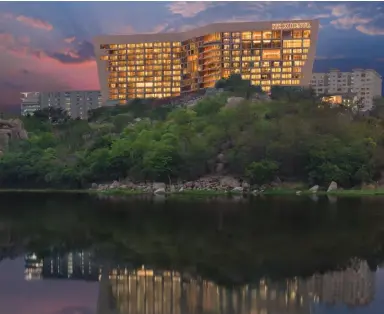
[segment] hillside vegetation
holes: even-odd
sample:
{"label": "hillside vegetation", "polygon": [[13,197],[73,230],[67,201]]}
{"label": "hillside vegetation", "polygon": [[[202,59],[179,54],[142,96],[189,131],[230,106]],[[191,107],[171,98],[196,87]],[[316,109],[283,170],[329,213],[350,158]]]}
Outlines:
{"label": "hillside vegetation", "polygon": [[[253,184],[267,183],[278,177],[282,180],[304,181],[310,184],[328,184],[332,179],[344,187],[350,187],[379,180],[384,169],[384,112],[381,99],[370,113],[362,115],[349,108],[340,106],[333,108],[314,97],[310,90],[286,88],[273,88],[271,101],[264,98],[255,100],[254,95],[258,90],[247,82],[232,76],[228,81],[218,81],[218,85],[224,92],[204,98],[194,106],[184,107],[173,104],[154,107],[152,101],[134,100],[128,106],[106,107],[91,111],[89,121],[72,120],[59,110],[42,111],[31,117],[23,118],[24,126],[29,134],[29,139],[10,143],[9,149],[0,157],[0,187],[26,187],[79,188],[88,186],[93,182],[108,182],[129,177],[136,181],[146,181],[193,180],[208,174],[225,173],[245,177]],[[228,96],[239,96],[245,99],[236,105],[226,105]]]}

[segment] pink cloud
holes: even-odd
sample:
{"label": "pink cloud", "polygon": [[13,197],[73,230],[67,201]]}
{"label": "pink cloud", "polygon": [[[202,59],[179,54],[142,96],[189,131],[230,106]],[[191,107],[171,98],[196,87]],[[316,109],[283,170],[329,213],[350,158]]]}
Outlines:
{"label": "pink cloud", "polygon": [[201,12],[205,11],[212,6],[212,2],[208,1],[204,2],[194,2],[181,1],[177,2],[173,2],[167,6],[170,11],[174,14],[179,14],[184,17],[193,17],[197,15]]}
{"label": "pink cloud", "polygon": [[331,24],[335,26],[336,28],[345,29],[349,29],[353,27],[355,25],[359,25],[366,24],[372,21],[372,19],[370,18],[362,18],[355,15],[356,16],[348,17],[342,17],[332,21],[331,20]]}
{"label": "pink cloud", "polygon": [[113,34],[124,35],[128,35],[137,33],[137,32],[134,28],[134,27],[130,25],[126,25],[124,26],[117,31],[112,33]]}
{"label": "pink cloud", "polygon": [[[63,63],[47,55],[43,51],[23,49],[12,51],[13,56],[17,58],[20,66],[22,65],[30,71],[36,74],[35,79],[46,77],[49,78],[55,77],[58,84],[61,85],[76,89],[99,89],[99,84],[98,80],[96,63],[94,60],[86,61],[82,63]],[[67,53],[71,54],[72,57],[76,58],[76,55],[72,52],[68,50]]]}
{"label": "pink cloud", "polygon": [[25,36],[20,36],[19,38],[18,36],[18,41],[22,44],[26,44],[24,45],[30,44],[31,40],[29,37]]}
{"label": "pink cloud", "polygon": [[154,33],[160,33],[166,30],[169,26],[169,24],[167,23],[163,23],[165,24],[160,24],[155,26],[152,30],[151,32]]}
{"label": "pink cloud", "polygon": [[5,47],[14,43],[15,41],[15,40],[12,34],[6,33],[0,33],[0,47]]}
{"label": "pink cloud", "polygon": [[28,17],[23,15],[20,15],[16,17],[16,20],[28,26],[39,29],[46,30],[44,31],[49,31],[53,30],[53,25],[48,22],[35,18]]}
{"label": "pink cloud", "polygon": [[68,43],[70,43],[74,42],[76,38],[75,37],[74,35],[73,37],[65,38],[64,41]]}
{"label": "pink cloud", "polygon": [[[11,82],[16,82],[21,88],[6,89],[2,88],[1,93],[2,96],[1,103],[8,104],[15,104],[19,103],[19,92],[24,90],[45,91],[53,91],[82,89],[87,90],[97,90],[100,88],[98,79],[96,62],[93,60],[76,63],[63,63],[47,55],[44,51],[32,48],[27,45],[14,44],[11,40],[12,45],[2,48],[3,56],[0,62],[0,73],[8,73],[7,80]],[[68,54],[73,58],[78,57],[75,52],[69,49],[61,51],[61,53]],[[10,41],[12,37],[1,34],[1,38],[6,38]],[[25,75],[22,70],[26,70],[32,75]]]}
{"label": "pink cloud", "polygon": [[23,15],[15,15],[11,13],[0,13],[0,19],[14,20],[19,22],[25,25],[26,26],[30,27],[47,31],[49,31],[53,30],[53,25],[46,21],[36,18],[30,17]]}
{"label": "pink cloud", "polygon": [[351,11],[351,10],[347,5],[343,4],[339,4],[339,5],[332,6],[330,7],[332,16],[339,17],[349,14]]}
{"label": "pink cloud", "polygon": [[360,25],[356,26],[356,29],[362,33],[373,36],[382,35],[384,35],[384,29],[382,28],[378,28],[373,26],[367,25]]}

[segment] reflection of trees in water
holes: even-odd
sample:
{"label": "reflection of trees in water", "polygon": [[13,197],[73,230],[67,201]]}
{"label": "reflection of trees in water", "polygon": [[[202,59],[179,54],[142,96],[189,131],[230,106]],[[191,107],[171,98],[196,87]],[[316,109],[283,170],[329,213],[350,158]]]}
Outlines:
{"label": "reflection of trees in water", "polygon": [[[144,268],[135,270],[123,268],[109,270],[105,270],[101,278],[98,307],[98,314],[108,314],[112,313],[127,314],[191,314],[210,313],[233,314],[237,313],[264,314],[272,313],[287,314],[309,314],[311,303],[318,302],[330,304],[343,303],[352,306],[366,305],[372,301],[374,296],[374,274],[369,268],[366,262],[355,260],[354,265],[344,270],[327,273],[322,275],[318,274],[305,279],[298,278],[281,281],[271,281],[264,278],[257,283],[240,287],[226,288],[207,280],[192,278],[186,274],[170,271],[156,271]],[[108,305],[113,299],[114,305]],[[112,295],[106,297],[112,290]]]}

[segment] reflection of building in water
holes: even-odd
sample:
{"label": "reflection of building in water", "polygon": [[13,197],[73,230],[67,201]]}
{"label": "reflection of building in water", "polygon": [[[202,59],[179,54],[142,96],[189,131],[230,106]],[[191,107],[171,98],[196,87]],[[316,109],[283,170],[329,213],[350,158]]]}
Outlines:
{"label": "reflection of building in water", "polygon": [[70,253],[60,254],[53,254],[43,257],[39,257],[33,253],[25,256],[25,280],[40,279],[75,279],[97,281],[99,274],[99,267],[93,262],[91,253],[80,251],[75,251]]}
{"label": "reflection of building in water", "polygon": [[262,280],[257,284],[249,285],[234,289],[228,289],[217,285],[209,281],[191,278],[185,275],[170,271],[155,271],[144,268],[136,270],[121,268],[110,271],[104,270],[101,280],[98,305],[98,314],[198,314],[205,313],[236,314],[240,313],[255,314],[309,314],[311,303],[316,302],[330,303],[341,302],[353,306],[368,304],[374,298],[374,273],[370,271],[366,262],[359,262],[344,271],[331,272],[324,275],[316,275],[304,280],[298,279],[276,282]]}
{"label": "reflection of building in water", "polygon": [[25,280],[29,281],[32,280],[37,280],[42,279],[43,261],[34,253],[30,253],[32,254],[27,254],[25,257]]}
{"label": "reflection of building in water", "polygon": [[[155,271],[143,268],[138,270],[115,269],[101,277],[98,307],[98,314],[108,314],[112,313],[125,314],[152,314],[223,313],[246,313],[257,314],[280,313],[304,314],[309,312],[309,306],[308,293],[301,294],[299,290],[299,283],[295,281],[276,283],[269,283],[263,280],[259,284],[235,289],[226,289],[206,280],[194,279],[181,275],[177,272],[165,271]],[[109,280],[104,279],[108,276]]]}
{"label": "reflection of building in water", "polygon": [[315,275],[310,278],[307,283],[309,292],[317,299],[321,302],[330,304],[341,303],[352,306],[367,305],[373,300],[375,292],[375,274],[370,269],[366,261],[354,260],[352,262],[352,266],[343,271],[330,272],[323,275]]}

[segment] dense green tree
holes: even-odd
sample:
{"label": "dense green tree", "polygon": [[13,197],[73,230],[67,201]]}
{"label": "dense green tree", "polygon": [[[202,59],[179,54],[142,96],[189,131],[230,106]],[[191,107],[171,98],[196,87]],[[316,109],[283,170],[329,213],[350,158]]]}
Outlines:
{"label": "dense green tree", "polygon": [[258,162],[252,162],[246,169],[246,175],[250,180],[251,183],[258,184],[268,183],[272,181],[275,177],[277,173],[279,167],[277,163],[275,161],[267,160],[262,160]]}
{"label": "dense green tree", "polygon": [[[35,116],[21,118],[29,134],[29,140],[10,142],[9,149],[0,156],[0,182],[1,186],[58,187],[72,188],[89,185],[93,182],[105,182],[129,177],[134,180],[172,181],[177,179],[190,180],[216,172],[219,155],[222,168],[228,173],[245,177],[255,184],[269,183],[276,176],[283,180],[296,180],[325,185],[334,180],[347,188],[378,179],[384,170],[384,129],[381,99],[376,100],[373,110],[366,114],[361,114],[344,106],[332,107],[316,98],[310,89],[273,87],[271,93],[272,100],[252,100],[250,96],[261,91],[237,75],[233,75],[227,79],[218,81],[216,86],[224,89],[224,93],[204,98],[192,107],[186,107],[176,102],[159,105],[158,101],[135,99],[124,105],[99,108],[90,112],[88,121],[69,119],[64,112],[51,109],[38,112]],[[240,96],[248,99],[235,106],[225,106],[229,96]]]}

